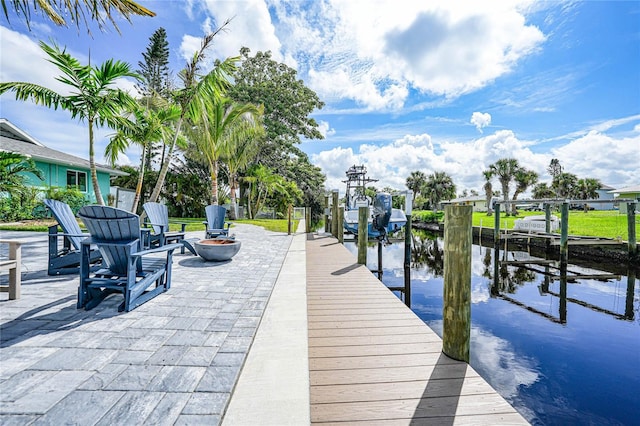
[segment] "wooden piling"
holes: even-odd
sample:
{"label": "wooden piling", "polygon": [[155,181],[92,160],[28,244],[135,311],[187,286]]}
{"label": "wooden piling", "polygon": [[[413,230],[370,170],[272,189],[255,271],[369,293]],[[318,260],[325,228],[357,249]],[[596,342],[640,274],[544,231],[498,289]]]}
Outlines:
{"label": "wooden piling", "polygon": [[411,271],[410,267],[411,263],[411,251],[412,235],[411,231],[412,223],[412,217],[411,213],[406,215],[407,221],[405,227],[405,234],[404,257],[404,291],[405,305],[409,307],[411,306]]}
{"label": "wooden piling", "polygon": [[343,224],[344,220],[344,206],[340,206],[338,210],[338,220],[339,224],[338,229],[338,233],[337,237],[339,242],[342,244],[344,243],[344,228]]}
{"label": "wooden piling", "polygon": [[568,228],[569,206],[569,202],[563,202],[561,208],[561,228],[560,251],[560,262],[566,264],[568,260]]}
{"label": "wooden piling", "polygon": [[291,235],[292,231],[292,206],[290,203],[287,210],[288,224],[288,228],[287,226],[288,231],[288,235]]}
{"label": "wooden piling", "polygon": [[[548,203],[544,203],[545,221],[545,231],[548,235],[551,231],[551,205]],[[551,239],[547,238],[545,241],[546,249],[548,252],[550,249]]]}
{"label": "wooden piling", "polygon": [[367,254],[368,232],[368,225],[369,207],[359,207],[358,213],[358,264],[367,265]]}
{"label": "wooden piling", "polygon": [[338,191],[334,190],[332,193],[332,215],[331,213],[332,221],[332,228],[331,232],[334,237],[338,238],[338,228],[343,225],[338,219],[338,212],[339,206]]}
{"label": "wooden piling", "polygon": [[636,279],[636,275],[635,268],[629,264],[627,268],[627,287],[625,309],[625,317],[629,320],[634,320],[634,311],[633,309],[634,305],[635,283]]}
{"label": "wooden piling", "polygon": [[383,260],[382,251],[382,241],[379,240],[377,244],[377,259],[378,261],[377,266],[377,270],[378,278],[381,282],[382,281],[383,271],[383,267],[382,258]]}
{"label": "wooden piling", "polygon": [[310,233],[311,231],[311,207],[307,207],[309,206],[305,207],[305,231],[306,233]]}
{"label": "wooden piling", "polygon": [[329,196],[325,194],[324,211],[324,232],[327,233],[330,231],[329,214],[328,216],[329,208]]}
{"label": "wooden piling", "polygon": [[500,248],[499,244],[494,244],[493,255],[493,284],[491,287],[490,293],[492,297],[498,296],[500,293],[500,263],[499,259],[500,257]]}
{"label": "wooden piling", "polygon": [[471,314],[471,264],[472,242],[472,206],[452,205],[446,205],[445,210],[444,256],[443,333],[443,353],[454,359],[469,363],[470,330]]}
{"label": "wooden piling", "polygon": [[637,244],[636,236],[635,215],[635,211],[637,207],[637,203],[633,202],[627,203],[627,211],[628,233],[628,244],[629,260],[636,259],[639,255]]}
{"label": "wooden piling", "polygon": [[494,206],[494,216],[495,214],[494,221],[494,244],[499,244],[500,240],[500,204],[496,203]]}
{"label": "wooden piling", "polygon": [[560,267],[560,279],[559,316],[561,324],[566,324],[567,320],[567,262],[561,262]]}

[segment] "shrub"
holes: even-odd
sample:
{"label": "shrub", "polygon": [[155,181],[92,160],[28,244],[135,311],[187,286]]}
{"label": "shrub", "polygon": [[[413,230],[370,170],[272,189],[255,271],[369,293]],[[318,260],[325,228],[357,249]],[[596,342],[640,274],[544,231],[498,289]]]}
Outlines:
{"label": "shrub", "polygon": [[84,194],[77,189],[73,188],[51,187],[44,192],[45,199],[47,198],[63,202],[69,205],[74,214],[77,214],[80,208],[87,204]]}
{"label": "shrub", "polygon": [[0,197],[0,220],[7,222],[32,219],[34,218],[34,212],[40,203],[37,198],[38,189],[25,187],[19,192],[15,192],[12,196],[7,195]]}
{"label": "shrub", "polygon": [[444,212],[442,211],[435,212],[431,211],[426,211],[414,211],[412,214],[412,219],[419,222],[430,223],[438,223],[442,221],[444,217]]}

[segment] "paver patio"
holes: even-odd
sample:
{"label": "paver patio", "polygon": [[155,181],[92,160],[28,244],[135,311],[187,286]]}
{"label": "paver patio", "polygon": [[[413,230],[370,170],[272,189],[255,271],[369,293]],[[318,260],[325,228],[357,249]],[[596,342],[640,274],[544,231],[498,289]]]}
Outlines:
{"label": "paver patio", "polygon": [[[47,238],[45,233],[2,232],[2,239],[18,239],[24,242],[22,298],[12,301],[0,300],[0,423],[5,424],[184,424],[218,424],[237,380],[293,237],[285,234],[269,232],[255,226],[239,224],[232,229],[243,248],[230,262],[208,263],[190,254],[174,253],[172,288],[129,313],[116,312],[123,296],[117,294],[109,297],[92,311],[76,310],[78,275],[47,277]],[[201,237],[201,231],[187,237]]]}

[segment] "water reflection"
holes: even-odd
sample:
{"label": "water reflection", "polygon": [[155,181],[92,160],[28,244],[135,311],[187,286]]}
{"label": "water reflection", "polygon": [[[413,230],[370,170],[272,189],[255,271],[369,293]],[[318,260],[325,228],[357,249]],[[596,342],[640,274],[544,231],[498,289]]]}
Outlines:
{"label": "water reflection", "polygon": [[434,276],[441,277],[444,275],[444,247],[441,240],[434,235],[423,231],[412,234],[411,265],[412,269],[429,269]]}
{"label": "water reflection", "polygon": [[[601,270],[590,265],[560,264],[553,259],[533,256],[526,252],[507,251],[474,245],[472,256],[472,312],[471,365],[533,424],[634,424],[640,416],[640,285],[635,271]],[[434,235],[417,231],[413,237],[411,264],[411,308],[429,326],[442,336],[443,242]],[[389,287],[401,286],[403,279],[404,243],[400,242],[384,248],[383,256],[384,282]],[[371,269],[377,269],[377,247],[371,247],[368,256]],[[355,255],[358,249],[352,244],[347,246]]]}

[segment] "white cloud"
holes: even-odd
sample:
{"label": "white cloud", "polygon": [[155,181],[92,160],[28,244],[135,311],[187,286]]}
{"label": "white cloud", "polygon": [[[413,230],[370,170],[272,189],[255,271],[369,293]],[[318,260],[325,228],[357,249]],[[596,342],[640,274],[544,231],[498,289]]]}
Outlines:
{"label": "white cloud", "polygon": [[410,88],[433,95],[453,98],[485,86],[511,69],[522,58],[537,50],[545,38],[538,28],[526,24],[521,11],[528,1],[501,3],[481,4],[441,1],[404,3],[399,8],[395,0],[375,1],[375,8],[366,2],[332,1],[304,2],[304,8],[297,4],[273,0],[270,4],[278,24],[277,34],[282,42],[284,55],[295,58],[301,72],[308,75],[308,84],[324,99],[350,99],[370,109],[393,110],[401,108],[408,96]]}
{"label": "white cloud", "polygon": [[[207,17],[202,24],[203,34],[218,29],[225,21],[230,20],[230,22],[223,31],[218,34],[211,48],[210,57],[221,59],[239,55],[240,47],[249,47],[254,51],[272,51],[274,60],[281,61],[283,57],[280,52],[281,46],[279,39],[275,35],[275,29],[266,3],[262,0],[245,0],[241,1],[211,0],[199,4]],[[181,52],[194,52],[192,36],[184,36],[183,41],[184,49],[181,45]]]}
{"label": "white cloud", "polygon": [[538,380],[539,374],[534,361],[516,353],[509,342],[494,335],[489,332],[477,327],[472,327],[471,332],[472,347],[471,352],[472,362],[480,371],[491,371],[491,384],[502,395],[508,398],[517,396],[520,386],[530,386]]}
{"label": "white cloud", "polygon": [[460,193],[464,189],[475,189],[481,193],[484,182],[482,173],[491,164],[501,158],[513,157],[518,159],[521,165],[538,173],[541,181],[550,181],[546,170],[551,158],[559,158],[566,171],[582,177],[591,177],[600,179],[602,183],[614,186],[624,186],[640,182],[640,169],[634,165],[640,164],[640,135],[617,138],[594,131],[559,148],[552,149],[550,153],[540,153],[532,151],[533,142],[520,139],[511,130],[502,130],[476,139],[463,141],[437,141],[427,134],[408,135],[382,145],[362,144],[357,150],[339,147],[312,155],[311,160],[327,174],[327,188],[343,188],[344,173],[352,164],[365,164],[371,178],[379,179],[375,186],[379,188],[389,186],[398,190],[405,190],[406,177],[413,171],[422,171],[427,174],[442,170],[452,177]]}
{"label": "white cloud", "polygon": [[[64,95],[71,93],[70,87],[55,78],[63,73],[55,66],[48,61],[49,57],[41,48],[37,41],[28,36],[0,25],[0,36],[2,51],[0,58],[0,82],[20,81],[32,83],[44,86]],[[136,93],[134,81],[128,78],[121,78],[115,81],[114,86],[135,95]],[[84,65],[88,63],[86,55],[74,51],[70,48],[63,45],[57,45],[60,49],[65,51]],[[52,47],[53,42],[45,42]]]}
{"label": "white cloud", "polygon": [[473,112],[470,122],[475,125],[479,132],[482,133],[482,128],[486,127],[487,126],[491,123],[491,116],[489,113]]}
{"label": "white cloud", "polygon": [[354,101],[369,110],[397,110],[403,107],[411,89],[451,99],[483,87],[509,71],[518,61],[536,51],[546,39],[539,29],[526,23],[523,13],[530,0],[481,4],[444,1],[404,2],[400,8],[395,0],[377,0],[373,8],[370,3],[345,0],[323,0],[311,2],[293,2],[278,0],[251,0],[235,2],[212,0],[200,5],[217,25],[233,17],[227,31],[212,48],[216,57],[235,56],[241,46],[249,46],[253,50],[271,50],[275,59],[296,67],[309,86],[327,101],[346,99]]}
{"label": "white cloud", "polygon": [[318,131],[325,137],[334,135],[336,132],[334,128],[331,128],[329,123],[325,121],[321,120],[319,121],[318,122]]}
{"label": "white cloud", "polygon": [[180,55],[186,63],[190,62],[194,55],[201,47],[202,42],[202,38],[185,34],[182,39],[182,41],[179,49]]}
{"label": "white cloud", "polygon": [[59,75],[60,71],[52,64],[47,61],[48,56],[44,52],[39,46],[37,42],[28,36],[9,29],[0,25],[0,38],[2,45],[2,53],[0,56],[0,81],[6,82],[17,81],[25,81],[48,87],[60,93],[68,93],[68,86],[55,80],[55,76]]}
{"label": "white cloud", "polygon": [[629,137],[615,138],[594,130],[583,136],[567,144],[551,150],[552,157],[560,159],[565,171],[576,175],[582,178],[599,178],[603,184],[615,186],[622,183],[633,184],[640,183],[640,148],[640,133]]}

